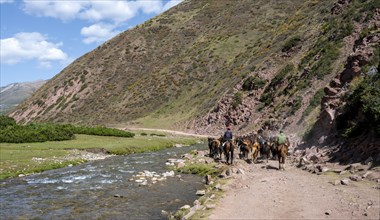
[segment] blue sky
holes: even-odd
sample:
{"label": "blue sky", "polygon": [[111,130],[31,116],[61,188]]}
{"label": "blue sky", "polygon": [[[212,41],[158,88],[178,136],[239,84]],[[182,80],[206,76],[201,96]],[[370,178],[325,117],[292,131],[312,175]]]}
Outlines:
{"label": "blue sky", "polygon": [[94,49],[101,44],[119,33],[135,26],[159,14],[183,1],[181,0],[127,0],[121,1],[109,0],[0,0],[1,30],[0,57],[1,55],[0,86],[5,86],[11,83],[35,81],[41,79],[50,79],[77,58]]}

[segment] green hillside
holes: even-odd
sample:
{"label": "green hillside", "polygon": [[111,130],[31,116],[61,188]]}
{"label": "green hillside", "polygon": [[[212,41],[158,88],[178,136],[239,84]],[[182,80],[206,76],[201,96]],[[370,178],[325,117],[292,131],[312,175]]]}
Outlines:
{"label": "green hillside", "polygon": [[199,133],[219,133],[225,122],[231,122],[240,133],[267,126],[274,130],[283,127],[294,128],[294,132],[302,132],[316,121],[319,111],[324,87],[338,74],[343,70],[357,40],[379,33],[370,21],[374,19],[379,7],[379,1],[361,0],[345,1],[323,0],[287,0],[283,1],[245,0],[187,0],[166,12],[132,29],[125,31],[92,51],[77,59],[10,114],[18,121],[63,122],[92,125],[152,127],[185,130],[193,130]]}

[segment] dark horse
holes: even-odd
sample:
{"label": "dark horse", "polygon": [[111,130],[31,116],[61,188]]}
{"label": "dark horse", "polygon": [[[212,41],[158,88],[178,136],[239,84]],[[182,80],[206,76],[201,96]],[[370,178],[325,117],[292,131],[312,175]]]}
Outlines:
{"label": "dark horse", "polygon": [[272,154],[272,159],[276,160],[277,158],[277,153],[276,144],[277,140],[276,142],[276,137],[271,137],[269,143],[268,141],[268,145]]}
{"label": "dark horse", "polygon": [[[226,163],[228,164],[233,164],[234,154],[234,152],[235,146],[232,141],[226,141],[223,147],[223,151],[226,157]],[[230,160],[230,163],[229,162]]]}
{"label": "dark horse", "polygon": [[221,143],[219,139],[217,139],[209,137],[208,140],[209,152],[209,156],[215,159],[216,159],[219,154],[219,158],[221,159],[221,155],[222,153],[220,147],[221,147]]}
{"label": "dark horse", "polygon": [[258,137],[258,142],[260,146],[260,153],[261,157],[266,156],[267,164],[271,153],[271,148],[270,143],[261,136]]}

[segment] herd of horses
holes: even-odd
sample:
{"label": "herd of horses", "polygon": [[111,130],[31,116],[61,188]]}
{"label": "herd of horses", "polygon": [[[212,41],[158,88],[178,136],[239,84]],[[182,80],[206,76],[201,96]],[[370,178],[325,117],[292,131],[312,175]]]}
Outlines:
{"label": "herd of horses", "polygon": [[277,158],[279,162],[279,170],[285,170],[285,160],[288,152],[289,144],[289,140],[284,144],[278,144],[275,137],[270,138],[267,140],[261,136],[248,136],[244,137],[238,137],[233,140],[229,141],[223,142],[223,137],[217,138],[208,137],[209,156],[215,159],[222,160],[223,154],[225,155],[227,165],[228,164],[233,164],[234,158],[234,153],[235,149],[239,149],[239,157],[249,162],[256,162],[259,154],[266,157],[267,164],[271,155],[273,159]]}

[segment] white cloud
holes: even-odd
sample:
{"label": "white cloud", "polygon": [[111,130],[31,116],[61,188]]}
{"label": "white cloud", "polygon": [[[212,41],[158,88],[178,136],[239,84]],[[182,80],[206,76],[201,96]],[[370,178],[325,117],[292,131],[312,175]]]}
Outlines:
{"label": "white cloud", "polygon": [[162,11],[166,11],[166,10],[170,9],[170,8],[175,6],[182,2],[184,0],[171,0],[165,4],[162,9]]}
{"label": "white cloud", "polygon": [[78,15],[82,9],[88,3],[80,1],[56,1],[48,0],[46,1],[24,1],[23,9],[26,13],[40,17],[50,17],[57,18],[63,20],[68,20],[75,19]]}
{"label": "white cloud", "polygon": [[115,26],[107,24],[102,23],[98,23],[90,26],[89,27],[85,27],[81,29],[81,34],[86,38],[82,41],[87,44],[88,44],[96,42],[102,42],[108,40],[121,32],[114,30]]}
{"label": "white cloud", "polygon": [[171,0],[164,4],[162,0],[147,0],[113,1],[85,0],[77,1],[79,0],[63,1],[50,0],[38,1],[24,0],[23,10],[27,13],[36,16],[57,18],[63,20],[81,19],[99,22],[99,21],[110,20],[117,23],[126,21],[138,15],[139,11],[141,11],[146,14],[152,14],[150,13],[158,14],[182,2],[182,0]]}
{"label": "white cloud", "polygon": [[123,25],[123,23],[138,15],[139,13],[150,14],[158,14],[182,2],[184,0],[172,0],[168,1],[164,4],[164,0],[131,0],[127,1],[101,0],[67,0],[63,1],[49,0],[40,1],[24,0],[23,10],[27,13],[35,16],[56,18],[65,21],[79,19],[97,23],[81,29],[81,35],[86,38],[82,41],[87,44],[105,41],[121,32],[116,30],[117,28]]}
{"label": "white cloud", "polygon": [[134,7],[136,11],[141,10],[143,13],[148,14],[155,13],[153,14],[158,14],[162,12],[163,4],[161,1],[147,0],[142,0],[134,2]]}
{"label": "white cloud", "polygon": [[111,20],[115,22],[119,22],[126,21],[132,18],[137,15],[137,10],[133,6],[133,2],[119,1],[94,1],[77,16],[83,19],[94,21]]}
{"label": "white cloud", "polygon": [[10,64],[14,64],[19,63],[26,60],[39,60],[39,65],[45,67],[49,66],[48,62],[58,60],[62,61],[68,59],[68,55],[58,48],[63,45],[60,43],[57,44],[47,41],[46,37],[41,34],[37,32],[28,33],[24,32],[15,34],[12,38],[1,39],[0,44],[0,53],[1,63]]}

